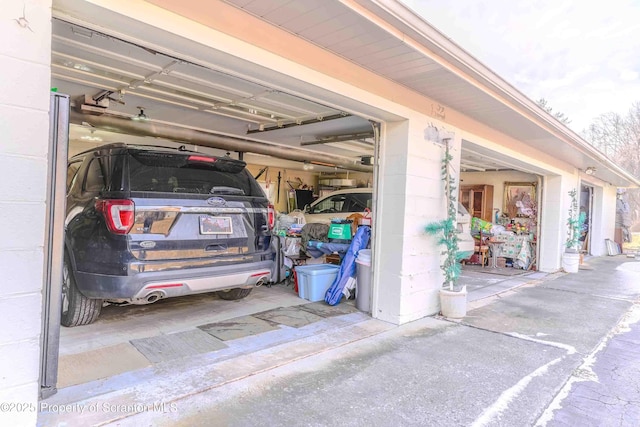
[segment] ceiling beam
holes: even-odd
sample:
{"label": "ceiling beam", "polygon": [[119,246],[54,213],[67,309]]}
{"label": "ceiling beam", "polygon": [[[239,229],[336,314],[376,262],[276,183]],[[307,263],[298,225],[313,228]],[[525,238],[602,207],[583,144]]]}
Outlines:
{"label": "ceiling beam", "polygon": [[300,145],[305,146],[323,144],[340,142],[347,141],[351,141],[355,140],[362,143],[368,144],[373,147],[374,145],[373,143],[369,143],[363,140],[367,138],[373,138],[374,136],[373,130],[370,132],[359,133],[353,134],[339,135],[320,137],[317,140],[301,142]]}
{"label": "ceiling beam", "polygon": [[279,158],[301,162],[315,162],[316,164],[348,170],[367,172],[373,172],[373,166],[361,164],[360,159],[356,160],[326,153],[314,152],[294,147],[287,147],[254,140],[235,138],[210,132],[201,131],[153,121],[134,121],[129,118],[124,118],[106,114],[83,114],[71,109],[70,114],[70,121],[75,124],[87,123],[97,128],[102,128],[114,132],[119,132],[134,135],[156,137],[198,145],[232,151],[263,154]]}
{"label": "ceiling beam", "polygon": [[262,126],[259,126],[258,129],[251,129],[247,130],[247,134],[261,133],[291,127],[300,126],[344,118],[352,116],[346,113],[339,113],[326,116],[320,116],[312,119],[302,120],[297,121],[292,123],[283,123],[278,125],[266,127]]}

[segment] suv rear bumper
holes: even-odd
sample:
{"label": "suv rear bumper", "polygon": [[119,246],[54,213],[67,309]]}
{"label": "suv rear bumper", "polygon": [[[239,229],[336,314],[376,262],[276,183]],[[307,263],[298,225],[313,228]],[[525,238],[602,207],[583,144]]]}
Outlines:
{"label": "suv rear bumper", "polygon": [[124,301],[139,304],[146,304],[161,298],[174,297],[234,288],[249,288],[271,281],[273,261],[260,261],[260,262],[192,269],[183,269],[167,271],[141,272],[126,276],[117,276],[80,272],[76,272],[75,276],[78,287],[82,294],[89,298]]}

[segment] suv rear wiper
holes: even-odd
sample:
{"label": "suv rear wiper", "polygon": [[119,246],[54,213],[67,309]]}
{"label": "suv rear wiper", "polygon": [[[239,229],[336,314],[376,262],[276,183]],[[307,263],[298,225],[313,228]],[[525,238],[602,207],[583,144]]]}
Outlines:
{"label": "suv rear wiper", "polygon": [[209,192],[211,194],[232,194],[243,195],[245,194],[243,190],[238,188],[223,186],[213,186]]}

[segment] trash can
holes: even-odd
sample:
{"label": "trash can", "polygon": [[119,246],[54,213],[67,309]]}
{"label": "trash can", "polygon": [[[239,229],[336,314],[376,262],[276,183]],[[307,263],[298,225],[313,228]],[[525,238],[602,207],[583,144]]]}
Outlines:
{"label": "trash can", "polygon": [[361,311],[367,312],[371,312],[371,249],[361,249],[358,253],[356,259],[356,308]]}

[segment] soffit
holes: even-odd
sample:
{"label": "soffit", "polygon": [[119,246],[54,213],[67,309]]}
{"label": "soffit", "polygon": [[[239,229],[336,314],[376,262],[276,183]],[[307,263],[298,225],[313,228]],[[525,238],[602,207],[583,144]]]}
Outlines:
{"label": "soffit", "polygon": [[[496,130],[523,142],[544,153],[551,154],[581,170],[598,163],[604,180],[616,185],[624,186],[639,182],[609,161],[600,153],[519,92],[414,14],[410,17],[429,30],[429,38],[382,6],[399,2],[380,0],[366,0],[342,1],[306,0],[302,2],[295,0],[223,0],[238,8],[373,72],[405,86]],[[464,57],[476,63],[474,68],[458,58],[441,45],[431,42],[439,38],[462,52]],[[358,6],[376,15],[366,17],[358,11]],[[385,26],[373,21],[380,17],[384,19]],[[476,71],[481,68],[486,78]]]}
{"label": "soffit", "polygon": [[393,34],[360,15],[340,1],[306,0],[302,3],[295,0],[224,0],[229,3],[276,26],[294,34],[384,77],[401,84],[434,100],[520,140],[527,141],[550,134],[534,124],[526,125],[529,120],[522,118],[501,102],[442,65],[403,41],[399,34]]}

